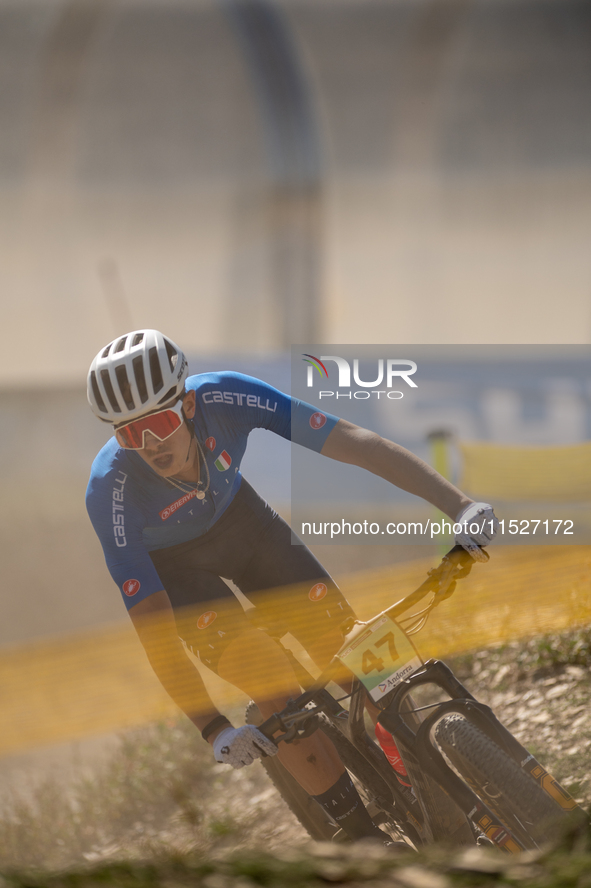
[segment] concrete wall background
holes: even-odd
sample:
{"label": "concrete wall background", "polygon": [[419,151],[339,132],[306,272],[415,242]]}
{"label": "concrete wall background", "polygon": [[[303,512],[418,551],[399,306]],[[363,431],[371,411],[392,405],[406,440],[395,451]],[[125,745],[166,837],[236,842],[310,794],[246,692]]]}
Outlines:
{"label": "concrete wall background", "polygon": [[[591,85],[591,12],[584,0],[334,0],[328,3],[283,0],[278,6],[292,30],[319,123],[323,154],[318,240],[323,341],[588,342],[591,336],[591,263],[587,242],[591,216],[589,89]],[[265,352],[281,345],[275,273],[277,216],[267,138],[250,70],[222,4],[211,0],[139,3],[135,0],[1,0],[0,15],[0,227],[2,247],[0,286],[3,326],[9,332],[0,355],[0,383],[74,382],[85,373],[91,355],[129,325],[162,327],[191,350]],[[20,357],[23,338],[29,346],[26,367]]]}

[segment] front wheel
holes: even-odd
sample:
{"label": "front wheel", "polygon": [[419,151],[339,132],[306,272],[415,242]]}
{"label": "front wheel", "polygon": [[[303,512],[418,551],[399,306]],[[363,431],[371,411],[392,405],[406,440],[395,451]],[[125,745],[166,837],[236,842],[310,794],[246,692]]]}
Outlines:
{"label": "front wheel", "polygon": [[559,821],[566,815],[518,764],[487,735],[460,714],[450,714],[440,720],[434,730],[434,739],[453,768],[479,797],[526,846],[531,848],[555,838]]}

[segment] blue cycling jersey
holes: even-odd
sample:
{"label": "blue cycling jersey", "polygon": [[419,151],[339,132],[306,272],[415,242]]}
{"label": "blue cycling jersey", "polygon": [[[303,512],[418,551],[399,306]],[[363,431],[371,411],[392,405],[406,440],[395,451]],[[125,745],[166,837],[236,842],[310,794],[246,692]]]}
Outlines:
{"label": "blue cycling jersey", "polygon": [[183,492],[155,472],[136,452],[120,448],[114,436],[100,451],[93,464],[86,496],[88,513],[102,545],[107,565],[129,608],[164,587],[148,552],[165,548],[199,537],[215,524],[235,497],[241,482],[240,466],[246,447],[248,435],[253,428],[264,428],[315,451],[321,450],[338,417],[320,412],[313,406],[288,396],[263,381],[239,373],[229,371],[195,375],[186,380],[186,389],[196,391],[196,412],[192,422],[205,459],[211,483],[203,499],[197,498],[194,490]]}

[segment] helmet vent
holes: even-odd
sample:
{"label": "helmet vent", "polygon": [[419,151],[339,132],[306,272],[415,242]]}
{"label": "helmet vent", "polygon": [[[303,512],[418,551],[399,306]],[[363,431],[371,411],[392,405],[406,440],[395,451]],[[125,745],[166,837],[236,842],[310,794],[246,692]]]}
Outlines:
{"label": "helmet vent", "polygon": [[146,385],[142,356],[134,357],[132,364],[135,378],[140,398],[142,404],[146,402],[148,398],[148,393]]}
{"label": "helmet vent", "polygon": [[149,348],[149,360],[153,391],[156,393],[160,391],[164,385],[161,368],[158,357],[158,352],[156,347]]}
{"label": "helmet vent", "polygon": [[141,332],[135,334],[132,341],[132,347],[136,346],[142,342],[144,338],[144,334],[145,333]]}
{"label": "helmet vent", "polygon": [[101,357],[104,358],[106,358],[109,354],[109,353],[111,346],[114,343],[110,343],[104,350],[102,353]]}
{"label": "helmet vent", "polygon": [[91,373],[91,385],[95,399],[95,400],[100,411],[106,413],[108,412],[100,392],[96,378],[96,374],[93,370]]}
{"label": "helmet vent", "polygon": [[112,410],[117,413],[121,413],[121,409],[115,396],[108,370],[103,369],[101,372],[101,379],[111,406]]}
{"label": "helmet vent", "polygon": [[163,397],[159,399],[158,404],[162,404],[172,399],[176,395],[177,391],[176,386],[171,387]]}
{"label": "helmet vent", "polygon": [[164,337],[164,343],[168,358],[171,371],[174,371],[178,358],[177,352],[173,345]]}
{"label": "helmet vent", "polygon": [[133,410],[135,406],[127,373],[126,367],[123,364],[116,367],[115,372],[120,391],[126,406],[128,410]]}
{"label": "helmet vent", "polygon": [[123,351],[127,338],[127,336],[123,336],[119,341],[114,351],[116,353]]}

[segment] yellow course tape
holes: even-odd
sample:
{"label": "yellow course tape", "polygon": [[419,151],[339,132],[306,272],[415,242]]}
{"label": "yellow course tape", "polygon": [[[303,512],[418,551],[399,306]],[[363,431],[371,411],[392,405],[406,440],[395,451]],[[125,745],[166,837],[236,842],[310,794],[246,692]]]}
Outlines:
{"label": "yellow course tape", "polygon": [[[0,754],[120,729],[158,719],[177,710],[160,686],[130,625],[103,629],[67,638],[5,650],[0,655],[0,703],[4,725],[0,734]],[[422,657],[441,657],[512,640],[591,623],[591,546],[502,548],[492,549],[491,560],[487,565],[475,565],[470,576],[459,583],[456,592],[432,613],[428,625],[415,640]],[[397,601],[418,586],[433,563],[427,560],[345,577],[340,585],[361,619],[367,619]],[[245,699],[241,693],[207,671],[202,670],[210,693],[222,710]],[[266,594],[264,607],[282,621],[297,626],[297,614],[289,612],[289,592]],[[268,696],[270,674],[264,663],[255,664],[262,697]],[[195,619],[208,606],[200,604]]]}

